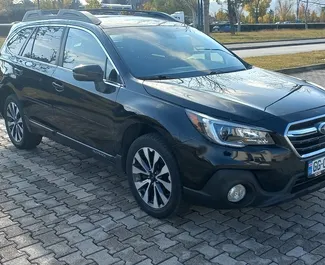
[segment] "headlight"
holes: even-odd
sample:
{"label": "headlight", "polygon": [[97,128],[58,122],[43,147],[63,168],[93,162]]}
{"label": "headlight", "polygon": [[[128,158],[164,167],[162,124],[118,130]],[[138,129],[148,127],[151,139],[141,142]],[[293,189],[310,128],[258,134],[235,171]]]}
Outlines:
{"label": "headlight", "polygon": [[203,114],[188,110],[186,110],[188,116],[191,121],[198,131],[200,132],[211,140],[219,144],[224,145],[235,147],[243,147],[247,145],[273,145],[274,141],[270,135],[268,130],[262,128],[252,127],[225,121],[213,118]]}

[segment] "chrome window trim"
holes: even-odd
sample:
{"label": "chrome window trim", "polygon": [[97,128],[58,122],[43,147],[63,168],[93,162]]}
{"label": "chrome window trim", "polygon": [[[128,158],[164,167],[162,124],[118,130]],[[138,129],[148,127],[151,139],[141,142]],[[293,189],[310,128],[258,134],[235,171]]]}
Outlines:
{"label": "chrome window trim", "polygon": [[300,155],[297,151],[296,149],[291,142],[289,138],[289,128],[293,125],[299,124],[301,123],[310,121],[325,117],[325,114],[311,118],[309,118],[293,122],[289,123],[286,128],[284,133],[284,137],[292,150],[297,156],[297,157],[305,159],[314,156],[318,155],[325,152],[325,148],[303,155]]}
{"label": "chrome window trim", "polygon": [[[117,84],[113,82],[111,82],[105,79],[103,79],[104,82],[117,87],[125,87],[125,83],[119,71],[109,55],[104,47],[96,35],[91,31],[87,29],[78,26],[70,25],[65,25],[58,23],[46,23],[44,24],[38,25],[40,24],[28,25],[16,28],[11,34],[11,37],[4,42],[3,47],[5,47],[10,39],[14,37],[16,31],[20,29],[29,28],[47,27],[51,26],[56,27],[70,28],[74,28],[85,31],[92,35],[99,44],[102,49],[119,76],[122,82]],[[72,70],[63,67],[56,64],[52,64],[44,62],[43,62],[30,58],[27,59],[40,63],[48,65],[52,67],[55,66],[60,67],[66,70]],[[27,57],[22,56],[18,55],[15,57],[22,58],[27,58]],[[62,47],[63,49],[66,47]]]}

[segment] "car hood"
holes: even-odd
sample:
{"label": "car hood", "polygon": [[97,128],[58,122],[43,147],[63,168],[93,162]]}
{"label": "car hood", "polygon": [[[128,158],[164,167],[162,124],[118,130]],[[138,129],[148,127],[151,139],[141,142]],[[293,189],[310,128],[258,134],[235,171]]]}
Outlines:
{"label": "car hood", "polygon": [[277,116],[282,116],[311,109],[320,107],[325,105],[325,92],[322,88],[309,83],[305,81],[282,74],[256,68],[235,72],[198,77],[163,80],[151,80],[144,81],[144,85],[147,92],[151,95],[184,107],[200,111],[198,105],[215,109],[225,113],[230,113],[237,114],[244,117],[249,115],[251,120],[256,120],[264,118],[262,114],[258,114],[257,109],[261,112],[268,113]]}

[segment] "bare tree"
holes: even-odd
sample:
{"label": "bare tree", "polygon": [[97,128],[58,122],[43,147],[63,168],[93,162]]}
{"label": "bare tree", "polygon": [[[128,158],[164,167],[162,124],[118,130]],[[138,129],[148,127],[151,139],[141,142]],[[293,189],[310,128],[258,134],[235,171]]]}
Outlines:
{"label": "bare tree", "polygon": [[[231,30],[231,34],[234,34],[235,32],[235,24],[237,20],[237,31],[240,32],[241,30],[241,17],[245,6],[248,2],[250,0],[227,0],[227,11],[228,17],[230,24]],[[218,0],[217,3],[219,3],[221,6],[224,2],[224,0]]]}
{"label": "bare tree", "polygon": [[195,28],[198,24],[198,4],[197,0],[180,0],[183,4],[189,7],[192,13],[193,25]]}
{"label": "bare tree", "polygon": [[234,4],[233,2],[234,7],[234,11],[236,15],[236,20],[238,24],[237,29],[238,32],[242,31],[241,30],[241,18],[245,5],[250,1],[248,0],[233,0]]}
{"label": "bare tree", "polygon": [[306,0],[305,3],[306,3],[304,12],[305,18],[305,28],[307,31],[308,27],[308,12],[309,0]]}
{"label": "bare tree", "polygon": [[278,0],[278,1],[277,5],[276,10],[281,20],[283,21],[287,20],[287,17],[291,14],[294,3],[292,0]]}
{"label": "bare tree", "polygon": [[301,1],[302,0],[296,0],[296,6],[297,4],[296,9],[296,19],[298,22],[299,18],[299,9]]}

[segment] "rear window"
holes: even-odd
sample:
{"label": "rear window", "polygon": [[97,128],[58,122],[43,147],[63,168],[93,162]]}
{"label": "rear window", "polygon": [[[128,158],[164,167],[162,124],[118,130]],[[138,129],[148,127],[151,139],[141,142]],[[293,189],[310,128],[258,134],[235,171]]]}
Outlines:
{"label": "rear window", "polygon": [[24,44],[25,43],[32,32],[33,30],[33,28],[26,28],[21,30],[17,33],[9,40],[7,44],[6,51],[14,55],[19,55],[20,52]]}
{"label": "rear window", "polygon": [[40,61],[52,64],[55,64],[58,56],[63,31],[63,27],[56,27],[53,26],[49,27],[39,27],[36,32],[27,44],[25,49],[23,53],[23,56]]}

